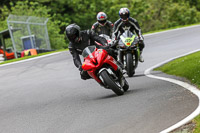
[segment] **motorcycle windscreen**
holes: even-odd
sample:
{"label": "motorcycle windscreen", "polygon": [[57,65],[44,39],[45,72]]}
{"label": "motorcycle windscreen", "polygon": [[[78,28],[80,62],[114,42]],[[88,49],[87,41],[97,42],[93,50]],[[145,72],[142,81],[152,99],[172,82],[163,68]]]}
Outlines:
{"label": "motorcycle windscreen", "polygon": [[134,35],[131,31],[127,30],[125,30],[123,34],[121,35],[125,38],[129,37],[130,38]]}
{"label": "motorcycle windscreen", "polygon": [[92,45],[94,46],[89,46],[84,49],[82,53],[82,56],[85,58],[89,56],[92,56],[89,58],[94,58],[92,54],[96,49],[96,46]]}

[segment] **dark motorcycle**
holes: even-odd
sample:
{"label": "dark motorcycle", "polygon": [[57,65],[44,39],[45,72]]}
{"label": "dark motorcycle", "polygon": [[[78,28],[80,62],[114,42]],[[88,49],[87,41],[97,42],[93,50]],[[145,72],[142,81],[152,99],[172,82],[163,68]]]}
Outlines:
{"label": "dark motorcycle", "polygon": [[138,65],[138,63],[140,52],[138,45],[139,45],[139,40],[137,36],[128,30],[124,30],[126,31],[120,36],[120,39],[118,43],[119,47],[119,58],[120,62],[124,64],[126,71],[128,76],[131,77],[135,74],[135,71]]}

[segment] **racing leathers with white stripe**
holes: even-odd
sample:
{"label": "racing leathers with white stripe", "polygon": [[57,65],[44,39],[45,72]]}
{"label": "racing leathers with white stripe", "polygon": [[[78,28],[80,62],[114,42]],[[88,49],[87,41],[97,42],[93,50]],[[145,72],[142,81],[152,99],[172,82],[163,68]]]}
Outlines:
{"label": "racing leathers with white stripe", "polygon": [[120,35],[124,33],[123,32],[127,29],[128,29],[132,32],[137,34],[140,40],[140,43],[139,48],[141,52],[142,52],[142,51],[144,47],[145,46],[143,41],[144,39],[142,35],[142,33],[139,25],[136,19],[129,17],[127,21],[123,21],[120,19],[117,20],[114,24],[114,34],[115,40],[119,40]]}

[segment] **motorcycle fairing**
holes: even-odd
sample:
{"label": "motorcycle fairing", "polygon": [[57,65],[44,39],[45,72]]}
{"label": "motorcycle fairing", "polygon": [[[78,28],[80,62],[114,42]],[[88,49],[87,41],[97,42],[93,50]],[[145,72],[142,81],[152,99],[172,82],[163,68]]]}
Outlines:
{"label": "motorcycle fairing", "polygon": [[121,35],[120,38],[124,44],[128,47],[131,46],[131,45],[133,42],[136,36],[134,35],[131,37],[125,37]]}
{"label": "motorcycle fairing", "polygon": [[104,64],[109,64],[116,72],[118,68],[117,63],[113,57],[109,55],[108,54],[106,50],[102,49],[98,49],[96,48],[92,53],[88,54],[88,56],[84,58],[84,61],[82,67],[83,70],[87,71],[90,76],[94,78],[97,82],[101,83],[102,82],[97,76],[97,70],[100,70]]}

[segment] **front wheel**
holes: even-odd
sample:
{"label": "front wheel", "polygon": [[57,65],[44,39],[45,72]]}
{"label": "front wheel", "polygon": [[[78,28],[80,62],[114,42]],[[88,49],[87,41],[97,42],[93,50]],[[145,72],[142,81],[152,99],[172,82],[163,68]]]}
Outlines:
{"label": "front wheel", "polygon": [[133,65],[133,57],[132,53],[127,53],[126,56],[126,64],[127,74],[130,78],[131,77],[135,74],[135,71]]}
{"label": "front wheel", "polygon": [[108,88],[112,89],[113,92],[115,92],[115,94],[119,96],[124,94],[124,93],[123,89],[119,83],[120,82],[115,81],[106,70],[103,70],[100,74],[100,75],[103,79],[104,85],[105,83],[108,87]]}
{"label": "front wheel", "polygon": [[124,80],[124,84],[123,89],[125,93],[129,88],[129,85],[127,81],[126,80],[125,78]]}

